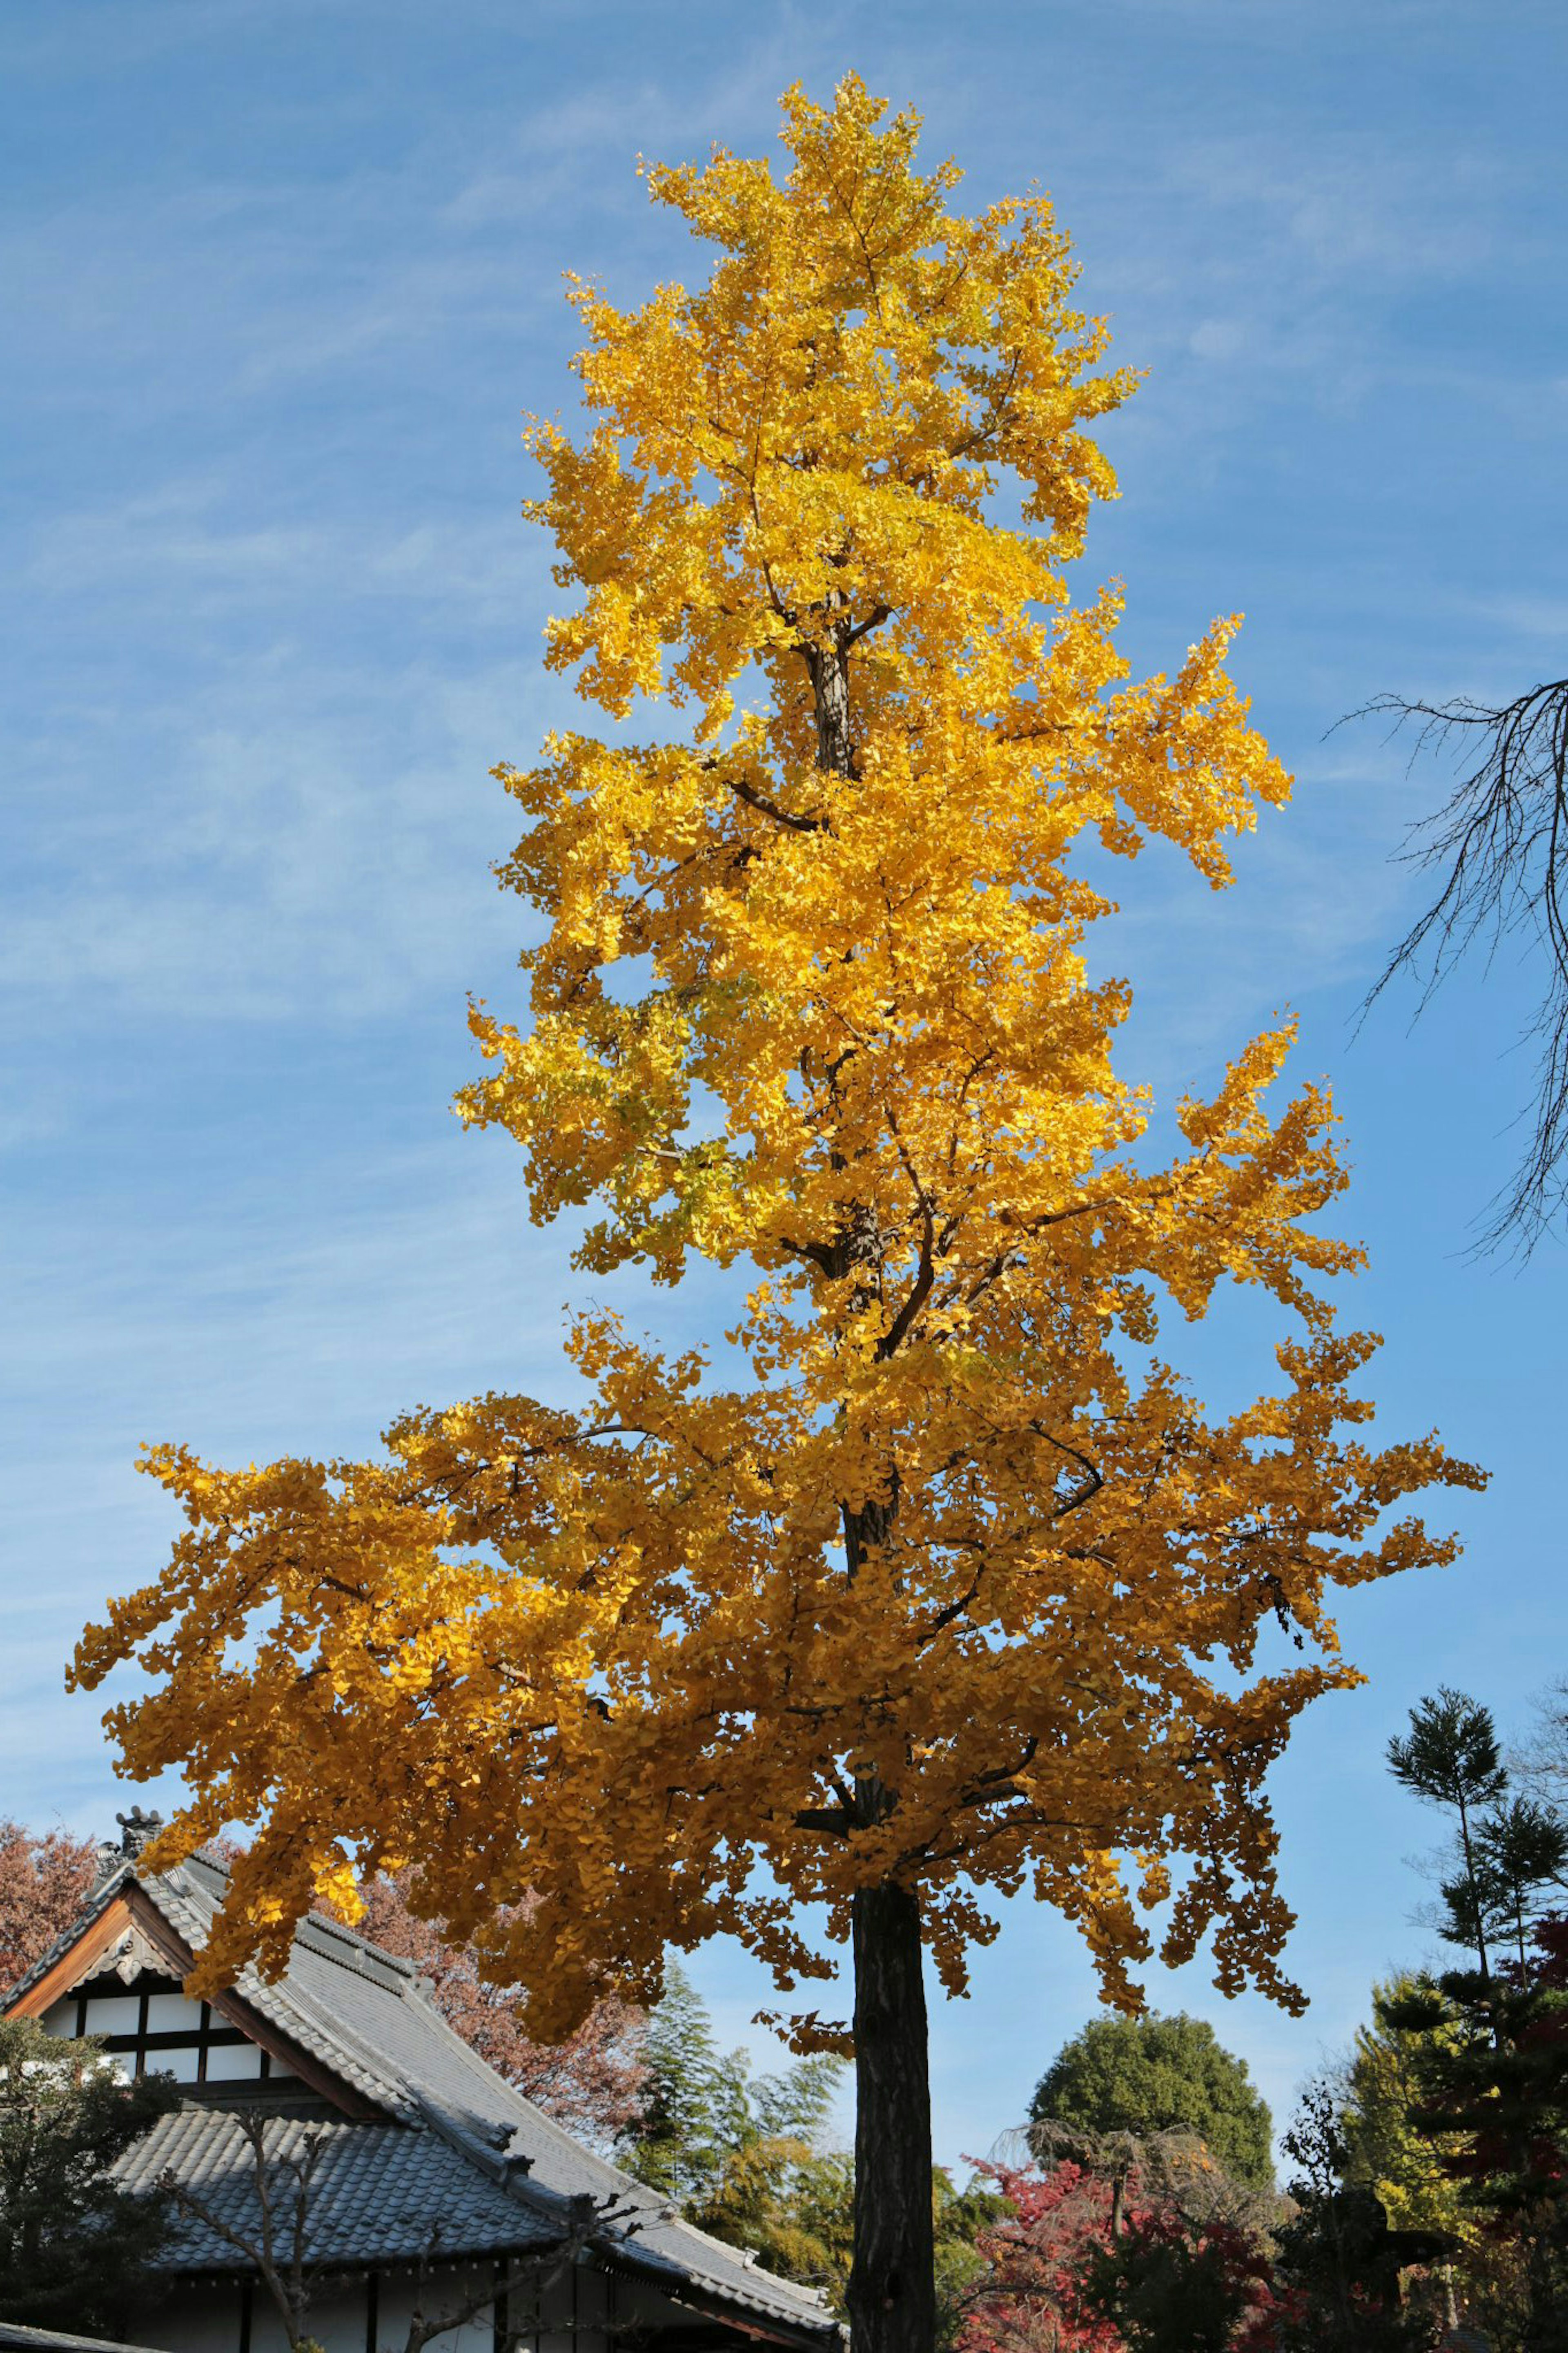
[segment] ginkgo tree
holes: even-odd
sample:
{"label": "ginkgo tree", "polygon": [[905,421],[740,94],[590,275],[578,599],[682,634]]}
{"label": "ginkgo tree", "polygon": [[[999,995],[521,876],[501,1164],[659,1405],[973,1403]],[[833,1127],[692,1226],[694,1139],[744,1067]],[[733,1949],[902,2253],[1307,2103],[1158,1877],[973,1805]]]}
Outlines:
{"label": "ginkgo tree", "polygon": [[[74,1672],[89,1687],[134,1660],[153,1683],[110,1714],[132,1776],[182,1767],[191,1800],[155,1851],[166,1862],[234,1819],[254,1829],[201,1982],[252,1955],[280,1967],[292,1921],[318,1894],[352,1904],[356,1873],[406,1870],[416,1901],[524,1992],[529,2032],[563,2033],[608,1989],[651,2002],[666,1949],[734,1936],[791,1988],[852,1944],[853,2029],[796,2015],[797,2044],[851,2042],[858,2090],[854,2325],[858,2353],[931,2344],[931,2164],[922,1946],[953,1994],[1001,1897],[1026,1888],[1079,1924],[1113,2002],[1135,2004],[1137,1966],[1211,1947],[1226,1991],[1251,1983],[1293,2008],[1265,1773],[1307,1701],[1356,1678],[1338,1656],[1326,1591],[1449,1557],[1451,1543],[1389,1509],[1430,1482],[1477,1482],[1433,1440],[1373,1447],[1359,1379],[1376,1338],[1336,1330],[1324,1286],[1361,1255],[1318,1219],[1343,1186],[1328,1096],[1310,1084],[1270,1109],[1289,1027],[1243,1042],[1213,1099],[1181,1103],[1173,1157],[1137,1152],[1152,1105],[1111,1061],[1130,988],[1089,968],[1086,935],[1116,913],[1102,877],[1158,839],[1220,888],[1229,841],[1289,789],[1225,669],[1233,622],[1215,623],[1171,676],[1131,681],[1110,591],[1073,603],[1065,574],[1114,477],[1089,431],[1133,386],[1102,366],[1107,329],[1073,308],[1075,265],[1043,195],[955,211],[956,167],[917,168],[917,126],[847,79],[829,109],[785,93],[783,173],[719,150],[706,167],[647,169],[648,192],[718,252],[698,291],[669,283],[631,312],[575,283],[586,430],[532,430],[569,613],[551,625],[547,658],[605,718],[604,732],[552,735],[535,766],[498,771],[528,822],[500,880],[541,913],[526,1024],[475,1010],[484,1071],[459,1098],[463,1118],[517,1138],[536,1219],[589,1208],[576,1263],[595,1275],[635,1262],[673,1285],[694,1258],[749,1272],[725,1345],[664,1354],[598,1308],[566,1338],[586,1407],[495,1395],[395,1421],[376,1459],[220,1470],[167,1445],[147,1459],[186,1517],[166,1571],[84,1635]],[[1267,1293],[1284,1320],[1276,1379],[1244,1410],[1211,1416],[1159,1350],[1163,1324],[1202,1316],[1224,1285]],[[645,699],[685,712],[683,740],[633,740]]]}

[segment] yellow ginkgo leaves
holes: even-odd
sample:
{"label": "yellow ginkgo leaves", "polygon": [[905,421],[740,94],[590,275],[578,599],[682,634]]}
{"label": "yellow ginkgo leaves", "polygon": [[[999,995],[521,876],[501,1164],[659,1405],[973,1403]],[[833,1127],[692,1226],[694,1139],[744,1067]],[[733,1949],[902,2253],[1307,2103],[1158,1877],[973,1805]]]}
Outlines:
{"label": "yellow ginkgo leaves", "polygon": [[[1100,367],[1106,330],[1072,309],[1073,265],[1043,197],[954,213],[954,172],[919,173],[912,116],[893,121],[851,79],[828,110],[787,94],[784,174],[735,157],[647,175],[651,194],[720,250],[698,291],[669,285],[632,313],[579,288],[586,434],[539,427],[545,522],[574,599],[548,654],[615,723],[656,693],[691,713],[685,743],[558,732],[532,768],[500,771],[528,824],[503,877],[542,917],[526,1023],[474,1014],[487,1065],[461,1108],[522,1144],[535,1215],[592,1202],[584,1267],[641,1261],[673,1282],[693,1255],[753,1271],[722,1365],[661,1357],[598,1313],[569,1342],[593,1401],[581,1414],[499,1396],[397,1422],[375,1461],[218,1472],[170,1448],[149,1460],[187,1519],[166,1573],[83,1638],[79,1681],[136,1658],[153,1680],[113,1718],[134,1773],[180,1765],[194,1796],[163,1854],[237,1817],[258,1830],[209,1974],[258,1947],[271,1963],[313,1886],[343,1900],[345,1862],[415,1867],[419,1898],[524,1988],[539,2031],[568,2028],[606,1984],[649,1992],[666,1947],[731,1930],[789,1981],[823,1967],[800,1907],[818,1902],[841,1933],[858,1889],[910,1889],[949,1985],[989,1923],[985,1894],[1029,1886],[1079,1923],[1115,1997],[1156,1945],[1179,1960],[1212,1936],[1219,1978],[1291,2000],[1263,1776],[1309,1699],[1348,1680],[1325,1609],[1330,1590],[1448,1556],[1400,1505],[1428,1482],[1475,1483],[1435,1442],[1373,1448],[1357,1385],[1374,1342],[1336,1333],[1324,1283],[1359,1261],[1321,1222],[1344,1184],[1321,1092],[1272,1103],[1289,1031],[1244,1043],[1214,1100],[1183,1105],[1174,1158],[1135,1157],[1150,1107],[1111,1060],[1129,990],[1087,970],[1084,935],[1115,911],[1073,852],[1086,839],[1128,861],[1158,837],[1220,887],[1233,840],[1289,788],[1225,669],[1233,622],[1210,629],[1166,679],[1130,683],[1109,593],[1074,607],[1063,575],[1113,477],[1089,431],[1132,386]],[[1201,1315],[1226,1282],[1268,1293],[1284,1326],[1271,1392],[1237,1414],[1206,1413],[1160,1353],[1163,1321]]]}

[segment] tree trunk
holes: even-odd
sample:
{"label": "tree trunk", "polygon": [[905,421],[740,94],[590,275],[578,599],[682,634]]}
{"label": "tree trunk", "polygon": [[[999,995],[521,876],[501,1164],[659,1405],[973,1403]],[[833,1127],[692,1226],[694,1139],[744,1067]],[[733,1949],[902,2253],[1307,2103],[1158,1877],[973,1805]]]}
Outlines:
{"label": "tree trunk", "polygon": [[886,1884],[858,1890],[853,1899],[854,2033],[857,2099],[853,2261],[847,2298],[854,2353],[934,2353],[935,2329],[931,2132],[926,2014],[918,1898],[901,1886]]}
{"label": "tree trunk", "polygon": [[1463,1851],[1467,1878],[1474,1912],[1474,1921],[1480,1977],[1489,1982],[1491,1975],[1482,1911],[1480,1891],[1476,1867],[1467,1806],[1462,1795],[1458,1801]]}
{"label": "tree trunk", "polygon": [[[895,1883],[858,1889],[851,1902],[857,2102],[853,2258],[847,2297],[854,2353],[935,2353],[935,2302],[928,2041],[918,1896]],[[819,770],[848,779],[856,773],[848,694],[848,638],[842,635],[825,643],[801,642],[813,689]],[[897,1509],[896,1471],[890,1492],[843,1511],[847,1575],[853,1583],[867,1550],[886,1544]],[[866,1221],[857,1217],[835,1241],[844,1273],[870,1248]],[[856,1796],[864,1821],[879,1820],[891,1797],[871,1782],[860,1782]]]}

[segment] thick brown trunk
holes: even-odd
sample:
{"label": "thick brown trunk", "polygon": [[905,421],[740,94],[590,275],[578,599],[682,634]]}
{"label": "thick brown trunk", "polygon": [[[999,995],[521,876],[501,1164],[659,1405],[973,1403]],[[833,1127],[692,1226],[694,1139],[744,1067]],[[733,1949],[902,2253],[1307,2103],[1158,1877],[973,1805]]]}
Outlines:
{"label": "thick brown trunk", "polygon": [[860,1889],[853,1898],[854,2028],[857,2103],[853,2264],[847,2297],[854,2353],[933,2353],[935,2333],[931,2133],[927,2035],[919,1905],[914,1894],[894,1884]]}

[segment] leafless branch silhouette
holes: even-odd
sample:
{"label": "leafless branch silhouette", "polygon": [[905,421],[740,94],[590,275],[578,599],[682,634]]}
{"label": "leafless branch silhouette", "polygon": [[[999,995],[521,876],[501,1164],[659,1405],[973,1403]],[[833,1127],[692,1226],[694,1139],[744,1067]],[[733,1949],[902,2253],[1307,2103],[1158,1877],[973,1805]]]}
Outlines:
{"label": "leafless branch silhouette", "polygon": [[1420,1011],[1467,951],[1480,944],[1489,964],[1505,940],[1521,934],[1545,951],[1546,969],[1540,998],[1521,1034],[1538,1041],[1535,1096],[1521,1117],[1531,1122],[1531,1139],[1511,1179],[1490,1202],[1476,1246],[1481,1253],[1507,1246],[1528,1257],[1568,1201],[1568,678],[1536,685],[1500,708],[1463,697],[1436,704],[1381,694],[1340,723],[1380,715],[1416,729],[1410,759],[1452,752],[1462,775],[1445,804],[1411,829],[1403,856],[1439,880],[1436,893],[1403,936],[1363,1003],[1363,1018],[1395,977],[1409,973],[1420,982]]}

